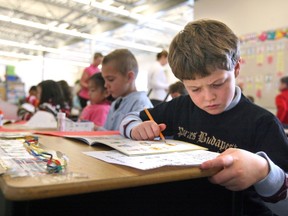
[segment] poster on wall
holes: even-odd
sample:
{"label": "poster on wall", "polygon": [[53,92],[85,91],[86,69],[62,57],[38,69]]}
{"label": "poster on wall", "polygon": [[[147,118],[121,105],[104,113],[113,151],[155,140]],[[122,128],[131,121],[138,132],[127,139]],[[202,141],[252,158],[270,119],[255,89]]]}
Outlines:
{"label": "poster on wall", "polygon": [[288,63],[288,39],[283,33],[280,38],[280,33],[274,30],[274,33],[270,32],[260,34],[257,38],[250,37],[249,40],[242,40],[241,49],[241,57],[242,57],[240,74],[237,81],[240,82],[243,89],[243,94],[247,96],[253,96],[255,103],[263,107],[271,110],[275,109],[275,97],[278,93],[279,81],[281,77],[288,75],[287,67]]}

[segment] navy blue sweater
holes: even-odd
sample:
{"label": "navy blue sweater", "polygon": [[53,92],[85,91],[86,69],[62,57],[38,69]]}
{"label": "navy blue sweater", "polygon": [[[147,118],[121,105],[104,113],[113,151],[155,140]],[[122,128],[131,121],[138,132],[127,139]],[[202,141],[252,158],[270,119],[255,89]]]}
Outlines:
{"label": "navy blue sweater", "polygon": [[[260,151],[264,151],[274,163],[280,167],[286,172],[288,171],[288,141],[281,124],[273,114],[266,110],[252,103],[242,95],[240,101],[234,108],[217,115],[211,115],[200,109],[192,102],[189,96],[183,96],[166,103],[163,103],[150,110],[149,110],[157,123],[164,123],[168,126],[163,133],[166,136],[172,136],[176,139],[194,143],[208,148],[210,151],[221,152],[230,147],[244,149],[255,153]],[[265,206],[259,195],[255,192],[253,186],[242,192],[232,192],[218,185],[213,185],[205,178],[191,181],[190,189],[184,192],[188,197],[191,192],[191,204],[191,212],[198,212],[202,215],[231,215],[231,211],[236,208],[242,211],[240,215],[273,215],[271,211]],[[146,113],[142,111],[139,116],[143,121],[148,120]]]}

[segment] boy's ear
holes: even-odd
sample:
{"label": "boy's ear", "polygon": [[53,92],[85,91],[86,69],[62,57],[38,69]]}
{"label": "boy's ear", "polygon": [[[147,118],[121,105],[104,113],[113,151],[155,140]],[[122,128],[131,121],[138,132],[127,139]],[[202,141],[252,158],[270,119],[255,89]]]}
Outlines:
{"label": "boy's ear", "polygon": [[130,81],[134,81],[135,79],[135,73],[133,71],[129,71],[127,74],[128,80]]}
{"label": "boy's ear", "polygon": [[238,76],[240,72],[240,59],[235,66],[234,71],[235,78],[238,77]]}

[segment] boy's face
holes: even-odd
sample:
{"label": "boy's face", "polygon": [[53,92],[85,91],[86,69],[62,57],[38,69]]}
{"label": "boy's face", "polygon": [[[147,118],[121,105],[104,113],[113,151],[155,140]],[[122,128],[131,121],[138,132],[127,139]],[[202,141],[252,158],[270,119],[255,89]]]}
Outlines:
{"label": "boy's face", "polygon": [[184,84],[192,101],[201,109],[212,115],[216,115],[222,113],[226,109],[233,99],[235,94],[235,79],[239,73],[240,67],[239,62],[233,71],[220,70],[218,69],[212,72],[209,76],[202,78],[197,78],[194,80],[183,80],[183,84]]}
{"label": "boy's face", "polygon": [[131,78],[129,74],[130,72],[126,75],[122,75],[115,67],[113,63],[114,62],[110,62],[102,66],[102,74],[105,81],[105,86],[107,89],[109,94],[112,95],[113,98],[123,97],[129,94],[130,93],[131,83]]}

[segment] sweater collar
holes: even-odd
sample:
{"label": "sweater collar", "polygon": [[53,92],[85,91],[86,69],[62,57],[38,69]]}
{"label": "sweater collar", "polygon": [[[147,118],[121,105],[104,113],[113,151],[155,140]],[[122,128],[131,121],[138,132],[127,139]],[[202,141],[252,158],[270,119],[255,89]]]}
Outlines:
{"label": "sweater collar", "polygon": [[226,111],[227,111],[235,107],[239,102],[241,98],[241,91],[240,87],[236,86],[235,89],[235,95],[233,99],[229,105],[225,110]]}

